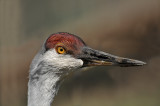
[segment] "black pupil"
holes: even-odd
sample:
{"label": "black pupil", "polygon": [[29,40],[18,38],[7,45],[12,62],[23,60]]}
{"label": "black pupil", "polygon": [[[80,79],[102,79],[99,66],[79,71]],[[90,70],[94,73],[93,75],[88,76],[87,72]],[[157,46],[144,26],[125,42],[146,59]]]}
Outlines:
{"label": "black pupil", "polygon": [[63,48],[61,48],[60,51],[63,51]]}

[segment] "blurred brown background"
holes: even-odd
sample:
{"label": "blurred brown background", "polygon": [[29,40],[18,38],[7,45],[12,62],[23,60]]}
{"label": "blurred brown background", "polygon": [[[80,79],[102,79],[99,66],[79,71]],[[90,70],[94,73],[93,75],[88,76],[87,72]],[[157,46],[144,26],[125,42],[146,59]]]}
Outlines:
{"label": "blurred brown background", "polygon": [[27,106],[27,88],[29,64],[43,42],[50,34],[61,31],[69,32],[78,35],[91,47],[120,56],[138,59],[147,62],[147,65],[140,67],[120,68],[122,67],[96,67],[88,69],[88,71],[74,73],[74,75],[69,76],[64,82],[60,88],[59,92],[53,103],[54,106],[160,106],[160,0],[91,0],[89,1],[83,0],[12,0],[0,0],[0,106]]}

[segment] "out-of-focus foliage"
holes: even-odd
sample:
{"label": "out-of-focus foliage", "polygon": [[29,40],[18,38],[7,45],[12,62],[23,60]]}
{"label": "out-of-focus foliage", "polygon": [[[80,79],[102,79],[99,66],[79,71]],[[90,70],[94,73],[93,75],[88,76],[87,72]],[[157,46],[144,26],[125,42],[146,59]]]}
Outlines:
{"label": "out-of-focus foliage", "polygon": [[0,0],[0,106],[26,106],[27,102],[27,86],[29,65],[32,59],[40,47],[43,43],[44,39],[53,33],[61,31],[73,33],[80,36],[88,45],[94,48],[117,55],[142,60],[147,62],[147,65],[140,67],[120,68],[122,67],[95,67],[83,72],[77,72],[67,78],[60,88],[59,92],[52,105],[59,106],[160,106],[160,65],[159,67],[160,59],[160,0],[94,0],[90,1],[82,0],[18,0]]}

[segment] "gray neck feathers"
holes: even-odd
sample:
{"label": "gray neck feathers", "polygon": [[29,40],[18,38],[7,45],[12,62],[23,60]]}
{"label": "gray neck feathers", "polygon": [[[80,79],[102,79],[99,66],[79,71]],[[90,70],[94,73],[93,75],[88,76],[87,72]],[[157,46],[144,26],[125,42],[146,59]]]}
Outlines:
{"label": "gray neck feathers", "polygon": [[51,66],[48,66],[45,62],[41,61],[41,58],[44,52],[44,48],[42,48],[42,50],[37,54],[33,60],[31,65],[30,68],[30,72],[28,86],[28,106],[50,106],[58,90],[61,74],[57,69]]}
{"label": "gray neck feathers", "polygon": [[66,55],[65,54],[62,61],[62,55],[58,55],[54,49],[49,50],[51,51],[46,51],[44,45],[43,45],[41,50],[40,51],[35,57],[32,62],[30,68],[28,87],[28,106],[50,106],[58,90],[59,84],[64,77],[71,72],[76,68],[76,69],[81,66],[82,66],[83,63],[82,60],[73,58],[73,57]]}
{"label": "gray neck feathers", "polygon": [[58,90],[58,85],[60,84],[57,84],[60,78],[52,73],[46,73],[46,75],[41,76],[43,77],[38,78],[34,77],[36,78],[32,80],[29,80],[28,87],[28,106],[50,106],[50,105]]}
{"label": "gray neck feathers", "polygon": [[43,62],[41,66],[40,64],[38,69],[37,67],[37,69],[34,73],[30,73],[28,87],[28,106],[50,106],[51,102],[52,104],[53,99],[55,96],[58,90],[59,86],[60,78],[61,74],[57,73],[56,74],[55,68],[51,67],[47,67],[43,66]]}

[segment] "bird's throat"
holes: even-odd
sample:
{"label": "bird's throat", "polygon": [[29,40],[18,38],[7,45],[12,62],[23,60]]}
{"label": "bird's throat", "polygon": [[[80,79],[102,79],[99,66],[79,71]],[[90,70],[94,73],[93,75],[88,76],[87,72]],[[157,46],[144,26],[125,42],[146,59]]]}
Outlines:
{"label": "bird's throat", "polygon": [[30,78],[28,85],[28,106],[50,106],[58,90],[60,81],[60,76],[56,74],[53,72],[48,72],[38,77]]}

